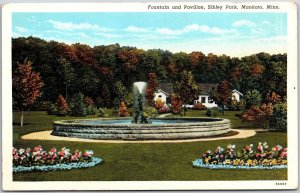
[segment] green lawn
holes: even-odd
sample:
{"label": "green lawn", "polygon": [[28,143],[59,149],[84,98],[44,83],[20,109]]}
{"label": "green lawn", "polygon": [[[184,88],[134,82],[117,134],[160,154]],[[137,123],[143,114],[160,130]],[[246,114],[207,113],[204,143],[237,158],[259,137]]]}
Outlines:
{"label": "green lawn", "polygon": [[[50,116],[43,112],[27,112],[24,117],[25,123],[22,129],[15,123],[19,123],[19,113],[14,113],[14,139],[13,143],[16,148],[23,147],[33,147],[40,144],[45,149],[52,147],[60,148],[65,146],[72,150],[77,149],[81,150],[90,149],[94,151],[94,156],[104,158],[104,164],[85,169],[76,169],[68,171],[59,171],[43,173],[38,173],[14,174],[12,178],[16,181],[62,181],[66,180],[74,181],[78,180],[89,181],[104,181],[111,180],[115,181],[122,180],[287,180],[287,169],[279,170],[214,170],[198,168],[193,168],[190,163],[197,158],[199,158],[202,153],[208,149],[215,149],[218,145],[225,146],[230,143],[236,144],[238,149],[243,146],[250,143],[256,144],[260,141],[266,141],[271,145],[280,144],[286,147],[287,141],[287,137],[286,133],[274,132],[261,132],[254,136],[246,139],[241,139],[183,143],[161,144],[104,144],[58,141],[39,141],[21,140],[20,136],[34,131],[51,130],[53,120],[68,119],[73,119],[76,117],[62,117]],[[238,118],[233,115],[238,112],[226,112],[224,117],[230,119],[234,128],[248,128],[249,125],[242,123]],[[187,116],[203,116],[206,111],[195,111],[189,110]]]}

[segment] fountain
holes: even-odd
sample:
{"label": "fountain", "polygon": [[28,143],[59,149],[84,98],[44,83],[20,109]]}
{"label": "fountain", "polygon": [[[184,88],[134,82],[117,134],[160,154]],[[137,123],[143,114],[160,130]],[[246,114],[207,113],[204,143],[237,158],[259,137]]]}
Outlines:
{"label": "fountain", "polygon": [[146,82],[135,82],[133,85],[134,103],[134,115],[132,121],[132,123],[139,124],[150,124],[151,122],[149,118],[145,117],[143,113],[145,101],[145,96]]}
{"label": "fountain", "polygon": [[204,137],[221,135],[230,131],[230,121],[226,119],[216,118],[160,118],[150,119],[144,116],[145,92],[146,86],[146,82],[136,82],[133,84],[134,102],[134,114],[132,118],[111,118],[91,119],[69,120],[55,121],[53,124],[53,128],[52,135],[70,137],[94,139],[104,139],[127,140],[163,140],[186,139],[191,139]]}

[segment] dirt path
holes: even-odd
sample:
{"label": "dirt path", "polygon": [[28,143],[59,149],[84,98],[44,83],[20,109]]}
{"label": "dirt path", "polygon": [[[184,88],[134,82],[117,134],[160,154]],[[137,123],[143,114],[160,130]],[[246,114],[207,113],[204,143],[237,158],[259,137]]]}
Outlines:
{"label": "dirt path", "polygon": [[183,143],[188,142],[207,141],[222,140],[231,139],[246,138],[254,136],[257,133],[253,130],[232,130],[239,132],[238,134],[231,136],[222,137],[204,138],[195,139],[177,140],[156,140],[136,141],[115,140],[106,140],[86,139],[77,138],[65,137],[55,136],[51,135],[51,131],[46,131],[36,132],[25,135],[21,137],[21,139],[28,140],[43,140],[64,141],[72,141],[79,142],[100,143]]}

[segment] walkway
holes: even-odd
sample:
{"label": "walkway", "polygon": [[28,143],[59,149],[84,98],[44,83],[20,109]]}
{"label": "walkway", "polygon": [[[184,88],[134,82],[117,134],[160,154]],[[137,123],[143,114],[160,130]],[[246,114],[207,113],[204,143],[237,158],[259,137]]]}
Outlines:
{"label": "walkway", "polygon": [[246,138],[254,136],[257,133],[253,130],[232,130],[238,132],[238,134],[231,136],[220,137],[206,138],[193,139],[179,140],[150,140],[140,141],[112,140],[106,140],[86,139],[77,138],[65,137],[55,136],[51,135],[51,131],[46,131],[36,132],[25,135],[21,137],[21,139],[28,140],[42,140],[63,141],[70,141],[79,142],[100,143],[183,143],[190,142],[205,141],[224,140],[229,139],[233,139]]}

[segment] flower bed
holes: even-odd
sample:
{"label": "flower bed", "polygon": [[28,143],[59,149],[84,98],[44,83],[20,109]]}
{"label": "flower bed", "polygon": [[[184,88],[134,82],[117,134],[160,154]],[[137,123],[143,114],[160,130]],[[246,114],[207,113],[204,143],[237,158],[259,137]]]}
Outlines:
{"label": "flower bed", "polygon": [[287,148],[283,148],[282,146],[278,145],[275,146],[270,149],[266,142],[262,143],[260,141],[255,149],[252,144],[245,146],[242,150],[236,151],[235,146],[230,144],[225,149],[219,146],[214,152],[209,150],[202,154],[202,159],[197,159],[191,163],[195,167],[199,167],[213,169],[280,169],[287,168],[288,164],[287,157]]}
{"label": "flower bed", "polygon": [[43,150],[40,145],[32,149],[28,148],[25,149],[21,148],[19,150],[13,147],[13,172],[21,172],[42,171],[65,170],[73,169],[78,168],[85,168],[94,166],[102,162],[101,158],[92,157],[94,151],[88,150],[83,152],[75,150],[72,154],[69,149],[65,148],[65,147],[58,151],[54,148],[51,148],[48,152]]}

